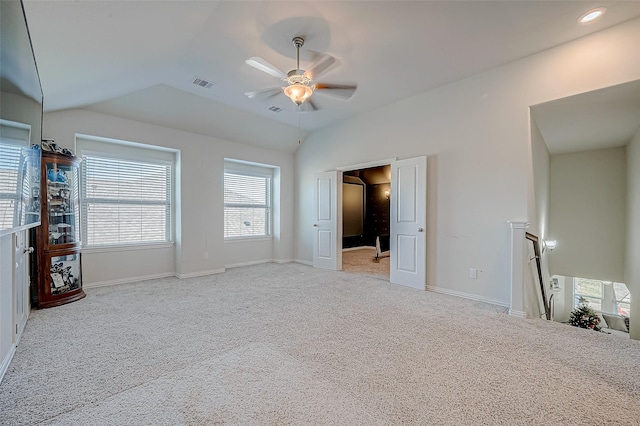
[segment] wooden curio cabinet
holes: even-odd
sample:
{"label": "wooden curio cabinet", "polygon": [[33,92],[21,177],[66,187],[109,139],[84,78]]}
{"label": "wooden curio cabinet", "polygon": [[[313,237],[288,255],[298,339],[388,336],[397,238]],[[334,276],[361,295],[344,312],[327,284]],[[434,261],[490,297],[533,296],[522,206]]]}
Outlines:
{"label": "wooden curio cabinet", "polygon": [[83,298],[85,294],[82,288],[80,243],[79,232],[79,185],[78,178],[79,160],[75,157],[47,151],[43,151],[41,165],[41,226],[37,228],[35,238],[37,253],[37,289],[32,300],[38,308],[57,306]]}

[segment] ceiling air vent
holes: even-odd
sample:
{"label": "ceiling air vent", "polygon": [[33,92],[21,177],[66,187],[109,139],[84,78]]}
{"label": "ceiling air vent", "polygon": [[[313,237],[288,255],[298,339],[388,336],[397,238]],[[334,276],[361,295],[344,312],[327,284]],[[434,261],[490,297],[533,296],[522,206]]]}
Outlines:
{"label": "ceiling air vent", "polygon": [[215,83],[208,81],[198,77],[194,77],[193,81],[193,84],[197,85],[206,89],[210,89]]}
{"label": "ceiling air vent", "polygon": [[269,110],[276,113],[281,112],[283,109],[279,107],[275,106],[271,106],[267,109]]}

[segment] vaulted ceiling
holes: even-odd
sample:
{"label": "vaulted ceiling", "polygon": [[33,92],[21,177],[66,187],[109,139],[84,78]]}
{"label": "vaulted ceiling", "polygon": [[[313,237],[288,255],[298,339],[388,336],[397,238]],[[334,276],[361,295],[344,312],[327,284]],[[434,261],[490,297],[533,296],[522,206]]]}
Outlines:
{"label": "vaulted ceiling", "polygon": [[[299,134],[325,127],[354,116],[532,54],[640,16],[640,1],[627,1],[297,1],[51,1],[25,0],[25,8],[41,79],[46,111],[82,108],[236,141],[295,151]],[[317,92],[312,97],[319,110],[301,113],[283,93],[268,99],[249,99],[244,92],[283,85],[281,81],[246,64],[245,59],[260,56],[285,72],[295,68],[295,49],[291,41],[294,36],[303,36],[306,42],[301,52],[301,68],[305,69],[324,52],[333,56],[339,61],[318,78],[320,82],[358,86],[354,96],[347,101]],[[607,12],[599,21],[586,25],[577,23],[578,16],[595,6],[606,6]],[[216,83],[209,89],[193,84],[194,76]],[[281,108],[280,112],[269,111],[270,106]]]}

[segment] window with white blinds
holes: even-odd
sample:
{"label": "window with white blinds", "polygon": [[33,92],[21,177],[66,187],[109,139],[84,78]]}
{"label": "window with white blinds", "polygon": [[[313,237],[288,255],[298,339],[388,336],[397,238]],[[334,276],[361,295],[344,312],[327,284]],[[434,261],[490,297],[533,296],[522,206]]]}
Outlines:
{"label": "window with white blinds", "polygon": [[[272,199],[271,190],[271,170],[266,168],[255,168],[256,171],[238,170],[230,170],[225,167],[224,180],[224,235],[225,239],[248,237],[269,236],[271,232]],[[251,170],[251,166],[242,168]]]}
{"label": "window with white blinds", "polygon": [[112,153],[82,150],[81,177],[82,241],[86,247],[170,242],[172,222],[172,162],[153,159],[123,157]]}
{"label": "window with white blinds", "polygon": [[21,191],[26,190],[22,186],[24,178],[20,175],[25,172],[24,167],[24,150],[29,148],[30,132],[30,128],[26,125],[22,125],[18,123],[11,123],[0,119],[0,230],[11,228],[19,225],[25,222],[20,220],[21,209],[19,205],[21,198]]}
{"label": "window with white blinds", "polygon": [[15,216],[19,199],[18,186],[18,174],[21,156],[22,147],[18,145],[6,143],[0,143],[0,229],[11,228],[17,220]]}

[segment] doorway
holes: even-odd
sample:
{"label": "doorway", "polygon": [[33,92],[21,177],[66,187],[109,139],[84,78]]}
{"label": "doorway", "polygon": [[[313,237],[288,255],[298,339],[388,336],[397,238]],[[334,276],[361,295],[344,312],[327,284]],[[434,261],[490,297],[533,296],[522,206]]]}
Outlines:
{"label": "doorway", "polygon": [[342,240],[342,271],[390,281],[390,258],[389,254],[390,234],[390,202],[391,180],[391,164],[380,166],[344,171],[342,185],[342,215],[343,219]]}
{"label": "doorway", "polygon": [[[389,245],[390,259],[389,278],[390,282],[422,290],[426,288],[426,173],[427,165],[425,156],[400,160],[391,160],[389,232]],[[341,168],[332,171],[316,173],[314,187],[313,260],[313,267],[334,270],[342,270],[343,238],[342,184],[344,172],[360,169],[367,166],[374,167],[390,163],[386,161],[372,164]]]}

